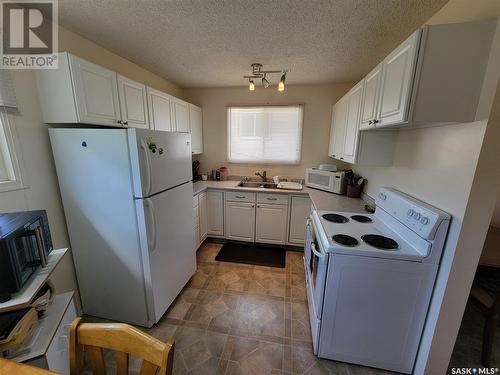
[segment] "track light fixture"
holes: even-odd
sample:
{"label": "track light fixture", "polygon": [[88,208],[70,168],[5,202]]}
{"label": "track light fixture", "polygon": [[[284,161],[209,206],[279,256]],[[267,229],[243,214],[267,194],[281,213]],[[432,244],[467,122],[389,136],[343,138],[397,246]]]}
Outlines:
{"label": "track light fixture", "polygon": [[268,88],[270,84],[268,80],[266,78],[265,73],[264,76],[262,79],[262,85],[264,88]]}
{"label": "track light fixture", "polygon": [[255,88],[254,79],[261,79],[262,85],[264,88],[268,88],[270,86],[270,82],[267,78],[267,74],[274,74],[281,73],[281,77],[278,86],[278,91],[284,91],[285,85],[286,73],[289,71],[285,69],[279,70],[263,70],[263,66],[259,62],[251,64],[252,71],[250,75],[242,76],[249,80],[249,90],[254,92]]}

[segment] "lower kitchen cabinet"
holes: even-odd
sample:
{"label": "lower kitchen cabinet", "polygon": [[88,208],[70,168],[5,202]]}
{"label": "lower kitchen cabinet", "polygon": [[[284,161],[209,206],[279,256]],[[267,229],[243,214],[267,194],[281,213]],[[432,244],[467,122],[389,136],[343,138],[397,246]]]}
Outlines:
{"label": "lower kitchen cabinet", "polygon": [[200,241],[199,239],[200,245],[206,238],[208,233],[207,220],[207,200],[206,193],[204,192],[199,194],[199,207],[198,211],[199,215],[199,235]]}
{"label": "lower kitchen cabinet", "polygon": [[208,190],[206,194],[207,222],[207,235],[218,237],[224,237],[224,198],[223,191],[213,190]]}
{"label": "lower kitchen cabinet", "polygon": [[288,214],[288,205],[270,204],[258,204],[256,211],[256,222],[255,241],[257,242],[273,244],[285,244],[286,242]]}
{"label": "lower kitchen cabinet", "polygon": [[293,245],[303,245],[305,240],[305,233],[306,221],[311,212],[311,199],[307,196],[291,196],[290,215],[290,220],[288,242]]}
{"label": "lower kitchen cabinet", "polygon": [[225,208],[225,235],[226,239],[251,242],[254,242],[255,224],[255,203],[236,202],[226,201]]}

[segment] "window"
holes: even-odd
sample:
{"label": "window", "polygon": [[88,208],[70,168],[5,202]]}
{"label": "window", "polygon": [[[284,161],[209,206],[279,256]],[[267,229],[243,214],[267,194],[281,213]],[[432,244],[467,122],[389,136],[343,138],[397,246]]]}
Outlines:
{"label": "window", "polygon": [[11,113],[17,112],[17,107],[13,84],[8,71],[0,71],[0,192],[18,189],[23,187],[23,183],[21,177],[21,169],[20,160],[16,152],[17,146],[14,128],[12,125],[12,117]]}
{"label": "window", "polygon": [[228,107],[228,161],[234,163],[266,163],[299,164],[300,160],[302,129],[303,108],[299,105],[293,106],[236,107]]}
{"label": "window", "polygon": [[18,189],[23,187],[20,170],[20,162],[15,152],[16,148],[15,136],[12,131],[9,115],[4,109],[0,109],[0,192]]}

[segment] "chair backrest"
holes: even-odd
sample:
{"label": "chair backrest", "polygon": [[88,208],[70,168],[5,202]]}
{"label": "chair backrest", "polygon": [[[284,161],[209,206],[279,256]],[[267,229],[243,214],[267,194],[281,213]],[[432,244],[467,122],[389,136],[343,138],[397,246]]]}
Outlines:
{"label": "chair backrest", "polygon": [[70,375],[81,375],[83,367],[84,348],[88,355],[94,375],[106,375],[106,370],[102,348],[116,351],[116,361],[117,375],[128,375],[128,365],[129,355],[143,359],[140,374],[143,375],[154,375],[159,368],[159,375],[171,375],[173,366],[174,342],[165,343],[155,338],[128,324],[114,323],[82,323],[80,318],[76,318],[73,322],[70,329]]}

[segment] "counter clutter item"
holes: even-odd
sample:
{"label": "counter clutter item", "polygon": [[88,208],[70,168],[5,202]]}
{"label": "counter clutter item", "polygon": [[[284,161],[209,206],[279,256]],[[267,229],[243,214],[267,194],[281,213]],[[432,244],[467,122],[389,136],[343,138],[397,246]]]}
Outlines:
{"label": "counter clutter item", "polygon": [[302,190],[303,186],[299,183],[295,182],[282,181],[277,184],[277,188],[279,189],[296,190]]}

